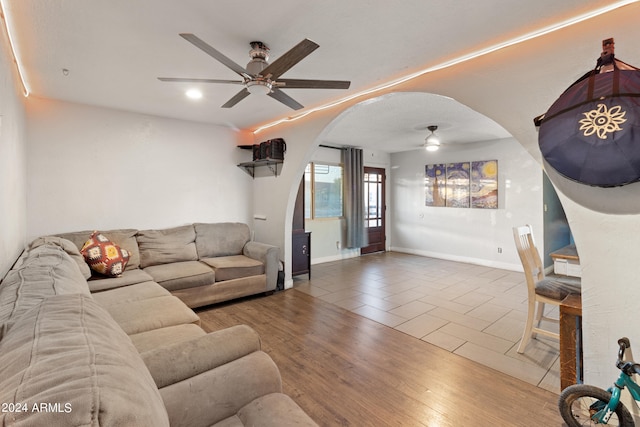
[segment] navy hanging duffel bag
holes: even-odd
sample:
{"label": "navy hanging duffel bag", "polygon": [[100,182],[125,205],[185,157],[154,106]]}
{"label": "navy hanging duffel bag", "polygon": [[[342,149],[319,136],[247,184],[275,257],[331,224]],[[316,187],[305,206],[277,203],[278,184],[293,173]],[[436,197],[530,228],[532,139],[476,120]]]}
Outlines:
{"label": "navy hanging duffel bag", "polygon": [[[539,147],[546,162],[563,176],[581,183],[602,187],[614,187],[640,181],[640,70],[614,58],[613,53],[600,57],[596,68],[586,74],[568,88],[555,102],[544,115],[533,120],[539,127]],[[603,66],[612,70],[605,73]]]}

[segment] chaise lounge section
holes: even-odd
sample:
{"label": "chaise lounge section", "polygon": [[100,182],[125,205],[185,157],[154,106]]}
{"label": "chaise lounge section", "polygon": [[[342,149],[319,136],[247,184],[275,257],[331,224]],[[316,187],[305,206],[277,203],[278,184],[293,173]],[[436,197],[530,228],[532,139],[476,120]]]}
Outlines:
{"label": "chaise lounge section", "polygon": [[[283,393],[280,373],[271,358],[261,350],[260,336],[248,326],[242,325],[208,333],[200,327],[198,316],[167,288],[158,284],[144,268],[131,269],[119,278],[99,279],[92,276],[76,243],[60,237],[48,236],[34,241],[0,283],[0,425],[13,426],[49,425],[54,426],[216,426],[221,427],[259,425],[263,426],[316,425],[295,402]],[[138,233],[120,231],[123,243]],[[138,283],[127,283],[134,275],[138,278]]]}

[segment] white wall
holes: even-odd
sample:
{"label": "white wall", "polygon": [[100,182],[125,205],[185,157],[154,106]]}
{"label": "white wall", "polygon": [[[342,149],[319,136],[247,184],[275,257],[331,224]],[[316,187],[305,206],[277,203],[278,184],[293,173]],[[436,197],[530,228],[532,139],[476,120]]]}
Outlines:
{"label": "white wall", "polygon": [[[522,271],[522,267],[514,245],[512,227],[524,224],[531,224],[536,234],[537,241],[542,242],[543,221],[542,212],[542,168],[513,137],[495,141],[467,144],[462,149],[444,145],[438,152],[428,152],[424,149],[391,154],[391,213],[394,219],[391,228],[391,250]],[[499,209],[480,209],[425,206],[425,165],[431,164],[498,159]]]}
{"label": "white wall", "polygon": [[26,223],[26,148],[24,99],[22,95],[15,66],[9,50],[6,34],[3,30],[0,36],[0,280],[13,264],[25,246]]}
{"label": "white wall", "polygon": [[28,239],[45,234],[87,229],[136,228],[165,228],[195,222],[235,221],[252,223],[251,197],[252,178],[235,165],[244,159],[242,151],[236,147],[236,134],[232,130],[216,126],[162,118],[70,103],[29,97],[28,106]]}

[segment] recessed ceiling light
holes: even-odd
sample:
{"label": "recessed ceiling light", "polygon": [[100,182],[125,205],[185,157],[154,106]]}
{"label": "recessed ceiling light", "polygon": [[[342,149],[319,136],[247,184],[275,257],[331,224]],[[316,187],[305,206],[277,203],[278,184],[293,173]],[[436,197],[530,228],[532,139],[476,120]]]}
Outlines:
{"label": "recessed ceiling light", "polygon": [[196,99],[201,99],[203,96],[202,92],[200,90],[196,89],[190,89],[186,92],[186,96],[191,99],[198,100]]}

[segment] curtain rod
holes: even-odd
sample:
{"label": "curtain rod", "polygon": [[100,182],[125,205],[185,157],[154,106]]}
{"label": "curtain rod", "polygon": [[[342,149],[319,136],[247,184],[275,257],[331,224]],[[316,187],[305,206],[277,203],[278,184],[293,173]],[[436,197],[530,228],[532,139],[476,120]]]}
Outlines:
{"label": "curtain rod", "polygon": [[337,147],[321,144],[320,143],[319,147],[326,148],[334,149],[339,150],[345,150],[345,148],[343,147]]}

